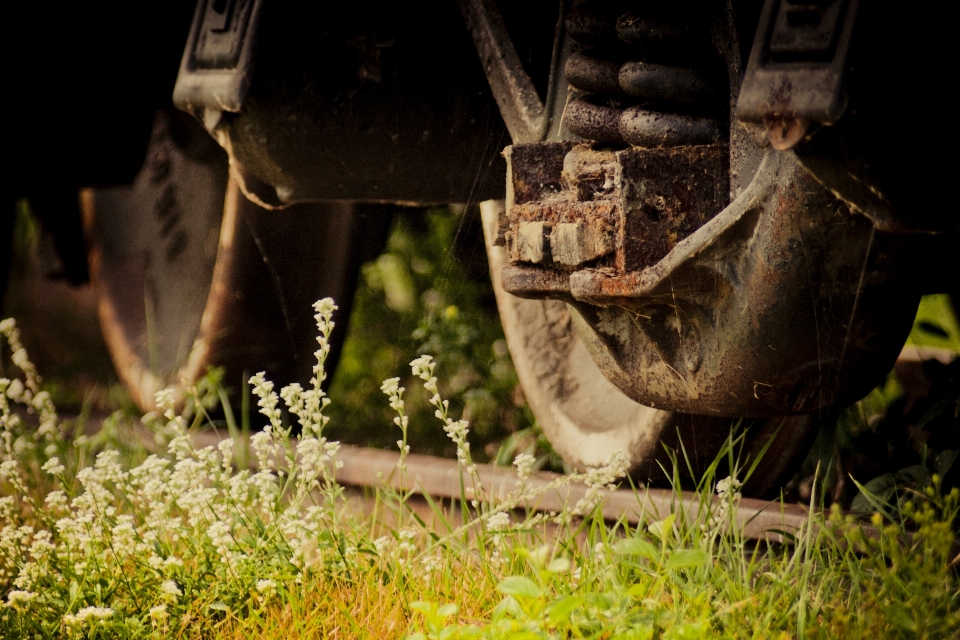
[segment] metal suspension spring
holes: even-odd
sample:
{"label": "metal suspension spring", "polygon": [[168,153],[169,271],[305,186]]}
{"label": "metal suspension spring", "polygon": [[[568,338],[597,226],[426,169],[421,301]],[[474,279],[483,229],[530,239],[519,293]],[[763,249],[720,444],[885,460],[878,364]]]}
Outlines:
{"label": "metal suspension spring", "polygon": [[612,0],[588,0],[571,9],[565,26],[575,45],[565,67],[566,80],[581,93],[568,102],[564,117],[565,126],[574,134],[601,143],[616,145],[626,144],[651,148],[715,143],[720,140],[726,120],[727,96],[722,57],[711,45],[710,28],[713,8],[701,0],[673,1],[634,9],[637,3]]}

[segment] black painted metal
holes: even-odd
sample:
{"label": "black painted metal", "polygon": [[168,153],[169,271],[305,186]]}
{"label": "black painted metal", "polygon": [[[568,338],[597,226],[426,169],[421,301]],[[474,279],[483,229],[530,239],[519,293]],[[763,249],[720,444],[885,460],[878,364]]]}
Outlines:
{"label": "black painted metal", "polygon": [[[462,202],[502,196],[504,164],[498,152],[510,141],[456,5],[438,0],[414,6],[375,0],[366,2],[309,5],[280,3],[264,5],[257,26],[257,51],[243,104],[230,104],[211,114],[212,105],[182,98],[179,106],[193,110],[207,125],[239,166],[259,184],[255,197],[270,207],[306,200],[355,200],[414,203]],[[215,96],[217,88],[199,89]],[[198,10],[198,24],[208,16]]]}

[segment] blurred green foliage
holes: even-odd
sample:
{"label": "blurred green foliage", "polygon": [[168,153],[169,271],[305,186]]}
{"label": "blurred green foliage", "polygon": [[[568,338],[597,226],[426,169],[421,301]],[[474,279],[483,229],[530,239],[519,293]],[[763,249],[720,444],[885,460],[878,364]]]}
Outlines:
{"label": "blurred green foliage", "polygon": [[413,382],[408,363],[420,354],[431,354],[436,360],[441,395],[451,400],[451,413],[471,421],[470,444],[477,460],[495,459],[500,442],[519,431],[524,432],[533,425],[533,417],[524,401],[504,338],[489,278],[477,212],[440,208],[405,214],[396,217],[383,254],[363,267],[351,315],[347,339],[329,391],[331,399],[329,437],[358,444],[394,449],[400,435],[386,398],[378,389],[384,379],[400,375],[410,423],[409,442],[415,452],[453,455],[453,444],[444,434],[421,385]]}
{"label": "blurred green foliage", "polygon": [[906,343],[921,348],[925,347],[932,348],[945,349],[960,354],[960,325],[951,305],[950,295],[945,294],[925,295],[921,300],[913,328]]}

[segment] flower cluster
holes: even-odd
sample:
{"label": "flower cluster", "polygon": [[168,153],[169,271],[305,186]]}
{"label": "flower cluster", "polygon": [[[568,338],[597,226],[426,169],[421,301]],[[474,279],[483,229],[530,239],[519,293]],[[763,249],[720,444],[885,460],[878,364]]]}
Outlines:
{"label": "flower cluster", "polygon": [[615,451],[609,458],[606,464],[599,467],[591,468],[586,471],[583,481],[587,488],[585,495],[577,502],[572,511],[572,515],[585,515],[594,509],[602,500],[604,490],[612,490],[616,488],[615,482],[626,475],[629,465],[629,460],[623,451]]}
{"label": "flower cluster", "polygon": [[[351,576],[361,562],[379,563],[380,569],[422,576],[428,583],[449,564],[448,548],[459,540],[476,539],[494,569],[503,567],[512,552],[508,539],[525,534],[549,518],[568,523],[570,513],[585,514],[626,469],[626,457],[617,453],[604,467],[547,480],[531,477],[537,460],[525,453],[514,458],[518,478],[515,488],[495,501],[484,493],[468,440],[469,423],[449,416],[449,402],[440,396],[433,357],[423,355],[410,363],[415,376],[421,379],[445,431],[454,443],[465,482],[464,493],[475,516],[442,536],[426,532],[417,516],[403,514],[390,534],[370,541],[348,527],[338,477],[340,444],[323,437],[328,399],[322,389],[335,307],[329,299],[314,305],[320,336],[311,389],[289,384],[278,392],[263,372],[248,379],[266,425],[247,439],[225,439],[201,448],[177,406],[185,401],[171,389],[156,393],[157,412],[149,422],[166,444],[166,453],[149,455],[137,466],[124,465],[120,452],[109,448],[98,453],[87,443],[80,456],[64,447],[50,449],[49,436],[59,428],[55,413],[9,322],[0,323],[27,381],[0,379],[0,595],[0,636],[9,620],[26,621],[43,611],[64,636],[112,636],[134,623],[145,633],[173,635],[198,611],[221,611],[237,618],[286,597],[291,584],[304,584],[306,579]],[[587,494],[574,509],[551,515],[531,515],[514,523],[518,508],[533,506],[541,495],[575,482],[586,482]],[[394,422],[401,429],[399,472],[405,474],[408,420],[399,379],[390,378],[381,387],[397,416]],[[37,502],[32,502],[30,478],[44,486],[58,485]],[[45,430],[27,429],[21,415],[35,415],[52,425]],[[283,405],[301,426],[301,437],[292,439],[290,426],[284,423]],[[412,489],[390,494],[403,506]],[[197,402],[198,386],[186,391],[186,402]]]}
{"label": "flower cluster", "polygon": [[725,532],[731,524],[730,518],[735,512],[741,497],[740,490],[743,484],[734,476],[729,476],[717,481],[715,490],[719,499],[715,504],[704,527],[709,533],[709,537],[713,538]]}
{"label": "flower cluster", "polygon": [[402,436],[397,444],[400,451],[400,456],[397,466],[402,475],[406,470],[405,460],[410,451],[410,447],[407,443],[408,434],[409,418],[405,414],[405,404],[403,398],[404,388],[399,385],[399,378],[393,377],[384,381],[380,388],[383,393],[388,396],[390,408],[398,414],[394,418],[394,424],[400,428]]}
{"label": "flower cluster", "polygon": [[[0,324],[27,381],[0,379],[0,527],[0,587],[6,595],[0,607],[29,619],[32,610],[65,606],[60,620],[66,632],[79,635],[125,621],[142,606],[150,615],[143,619],[155,630],[167,632],[192,604],[216,592],[222,608],[244,608],[252,588],[264,603],[277,594],[280,577],[342,568],[345,552],[322,543],[336,519],[333,512],[342,491],[336,483],[339,444],[321,436],[326,419],[321,412],[329,401],[321,390],[335,304],[328,300],[316,304],[320,347],[311,391],[292,384],[278,393],[261,372],[250,379],[261,412],[269,422],[248,440],[259,467],[255,472],[237,466],[239,442],[228,439],[198,449],[183,417],[176,412],[177,395],[169,388],[156,394],[156,404],[163,419],[154,427],[167,441],[167,455],[150,455],[134,468],[124,468],[119,451],[107,449],[96,455],[92,465],[83,467],[70,479],[60,456],[38,451],[41,471],[62,486],[48,493],[42,504],[33,504],[17,456],[55,430],[58,420],[47,395],[38,390],[39,379],[21,347],[12,320]],[[27,429],[7,399],[23,404],[53,426],[46,429]],[[296,442],[282,422],[281,397],[304,429]],[[72,585],[98,584],[97,590],[78,597],[63,591]],[[43,528],[21,524],[25,501],[29,512],[39,515]],[[256,577],[252,585],[245,576]]]}
{"label": "flower cluster", "polygon": [[493,514],[487,519],[486,524],[487,530],[491,533],[490,540],[492,550],[488,558],[489,561],[493,567],[498,569],[503,565],[506,548],[503,532],[510,529],[511,523],[509,515],[505,512],[500,511]]}
{"label": "flower cluster", "polygon": [[[41,379],[20,340],[20,334],[15,322],[11,317],[0,321],[0,330],[10,349],[12,363],[23,372],[23,379],[0,377],[0,461],[13,460],[37,443],[43,444],[46,455],[52,455],[56,450],[56,443],[59,439],[58,427],[59,421],[56,410],[48,392],[39,390]],[[12,410],[11,401],[20,405],[26,410],[27,415],[37,415],[37,424],[30,438],[15,435],[23,427],[22,418]]]}
{"label": "flower cluster", "polygon": [[456,452],[458,461],[475,480],[475,491],[479,491],[479,480],[476,476],[476,468],[472,461],[470,453],[470,444],[467,440],[467,435],[469,431],[469,423],[465,420],[453,420],[448,416],[449,408],[449,401],[441,398],[439,394],[438,381],[434,373],[436,364],[431,355],[422,355],[410,363],[413,375],[424,381],[424,387],[426,391],[432,394],[429,401],[435,408],[435,416],[444,423],[443,429],[456,446]]}
{"label": "flower cluster", "polygon": [[71,631],[77,631],[81,630],[85,627],[92,627],[113,615],[114,611],[110,608],[93,606],[89,606],[81,609],[75,614],[67,614],[63,620],[67,629]]}

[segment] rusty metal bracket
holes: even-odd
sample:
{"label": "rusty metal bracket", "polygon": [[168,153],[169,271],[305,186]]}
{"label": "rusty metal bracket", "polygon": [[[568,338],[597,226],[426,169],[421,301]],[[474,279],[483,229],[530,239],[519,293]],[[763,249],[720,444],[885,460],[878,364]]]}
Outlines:
{"label": "rusty metal bracket", "polygon": [[842,116],[847,105],[844,83],[848,54],[858,7],[858,0],[826,0],[818,2],[798,2],[794,0],[766,0],[737,103],[737,117],[744,122],[764,122],[771,145],[782,151],[790,149],[803,139],[811,122],[833,124]]}
{"label": "rusty metal bracket", "polygon": [[621,273],[651,266],[723,208],[728,192],[727,172],[728,152],[726,145],[699,145],[648,149],[636,147],[617,151],[585,144],[543,142],[509,147],[505,152],[508,162],[508,193],[513,203],[501,232],[509,260],[516,265],[505,270],[505,288],[513,292],[512,277],[522,278],[524,265],[547,267],[567,272],[585,267],[613,269]]}
{"label": "rusty metal bracket", "polygon": [[247,20],[229,21],[232,31],[221,34],[237,55],[222,62],[201,65],[197,52],[205,47],[213,27],[205,26],[211,0],[204,0],[195,17],[193,33],[182,64],[176,96],[177,107],[191,111],[230,155],[232,171],[259,202],[275,208],[306,201],[341,200],[434,204],[502,197],[504,164],[498,156],[507,134],[458,6],[445,0],[431,0],[411,6],[379,0],[345,3],[301,3],[236,0],[234,15],[245,6]]}

